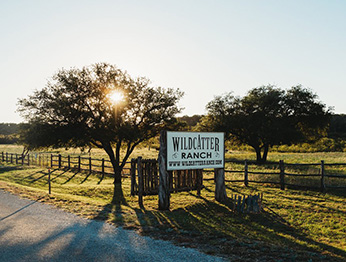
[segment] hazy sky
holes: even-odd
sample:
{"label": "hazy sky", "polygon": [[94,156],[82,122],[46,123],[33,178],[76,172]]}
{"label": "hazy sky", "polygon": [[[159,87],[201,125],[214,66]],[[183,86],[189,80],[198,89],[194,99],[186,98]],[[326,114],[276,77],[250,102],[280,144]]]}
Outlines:
{"label": "hazy sky", "polygon": [[157,86],[178,88],[186,93],[180,105],[185,108],[183,114],[191,115],[205,113],[205,105],[215,96],[231,91],[236,95],[243,96],[248,90],[262,85],[273,84],[285,89],[297,84],[310,88],[317,93],[321,101],[335,108],[335,113],[346,113],[346,1],[340,0],[281,0],[263,1],[201,0],[140,0],[136,1],[74,0],[0,0],[0,88],[0,122],[22,122],[19,114],[15,112],[18,98],[23,98],[46,85],[48,79],[60,68],[80,67],[98,62],[107,62],[116,65],[133,76],[146,76]]}

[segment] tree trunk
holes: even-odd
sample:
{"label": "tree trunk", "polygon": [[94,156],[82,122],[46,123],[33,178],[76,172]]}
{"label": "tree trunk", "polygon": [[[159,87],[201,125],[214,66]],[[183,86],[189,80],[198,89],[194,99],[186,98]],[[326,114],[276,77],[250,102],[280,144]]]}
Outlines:
{"label": "tree trunk", "polygon": [[117,205],[118,208],[116,209],[121,209],[120,205],[123,204],[127,204],[126,200],[124,196],[122,188],[121,183],[116,183],[114,184],[114,188],[113,197],[111,203],[115,205]]}
{"label": "tree trunk", "polygon": [[121,168],[117,165],[114,167],[113,165],[114,173],[114,182],[112,183],[116,184],[120,184],[123,182],[121,181],[122,175],[121,176],[122,171]]}
{"label": "tree trunk", "polygon": [[120,165],[119,159],[115,157],[114,151],[109,143],[105,144],[103,144],[103,147],[109,157],[111,163],[114,171],[114,191],[112,201],[113,204],[119,204],[124,203],[125,199],[124,198],[122,189],[121,184],[121,173],[122,169]]}
{"label": "tree trunk", "polygon": [[[122,167],[120,167],[120,153],[121,141],[118,141],[116,145],[116,147],[115,152],[116,152],[113,166],[114,172],[115,173],[114,178],[114,184],[121,184],[121,175]],[[112,151],[113,153],[113,150]]]}
{"label": "tree trunk", "polygon": [[[263,147],[255,146],[255,147],[253,146],[254,150],[255,148],[256,156],[256,162],[261,163],[265,163],[267,160],[268,153],[269,149],[269,145],[264,145]],[[262,147],[263,149],[263,156],[261,153]]]}
{"label": "tree trunk", "polygon": [[267,160],[268,153],[269,149],[269,145],[265,144],[267,145],[264,145],[264,149],[262,158],[262,162],[265,163]]}
{"label": "tree trunk", "polygon": [[262,160],[261,153],[261,148],[259,147],[252,147],[255,149],[256,155],[256,160],[259,164]]}
{"label": "tree trunk", "polygon": [[110,144],[108,142],[107,144],[103,144],[103,147],[109,157],[111,163],[114,171],[114,184],[118,183],[121,184],[121,171],[120,162],[118,156],[116,157],[112,148]]}

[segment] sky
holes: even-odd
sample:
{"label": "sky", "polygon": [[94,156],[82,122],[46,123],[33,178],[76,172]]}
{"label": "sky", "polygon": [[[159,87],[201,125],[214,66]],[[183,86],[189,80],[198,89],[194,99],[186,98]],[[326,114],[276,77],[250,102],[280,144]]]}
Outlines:
{"label": "sky", "polygon": [[205,105],[215,97],[231,91],[237,96],[244,96],[252,88],[270,84],[283,89],[287,89],[298,84],[310,89],[318,95],[320,101],[334,108],[334,113],[346,113],[346,0],[250,0],[244,1],[234,0],[108,0],[0,0],[0,122],[17,123],[25,121],[16,111],[18,99],[25,98],[36,90],[41,90],[59,69],[79,68],[100,62],[107,62],[127,71],[133,77],[144,76],[150,79],[153,86],[181,89],[185,94],[179,105],[184,108],[181,115],[206,114]]}

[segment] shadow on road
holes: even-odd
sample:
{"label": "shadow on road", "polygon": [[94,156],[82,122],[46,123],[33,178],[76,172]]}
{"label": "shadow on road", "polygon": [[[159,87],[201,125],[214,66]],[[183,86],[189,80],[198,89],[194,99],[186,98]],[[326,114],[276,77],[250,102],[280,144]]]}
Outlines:
{"label": "shadow on road", "polygon": [[[30,203],[27,205],[19,209],[8,215],[4,217],[0,218],[0,221],[2,221],[18,213],[31,206],[35,204],[36,202],[37,204],[36,200],[35,202]],[[43,198],[39,198],[38,201],[41,199]]]}
{"label": "shadow on road", "polygon": [[[167,242],[158,241],[148,238],[142,237],[133,231],[117,228],[106,223],[98,221],[83,219],[71,214],[33,202],[28,203],[26,199],[22,202],[23,206],[10,214],[2,218],[0,222],[0,261],[173,261],[222,261],[219,259],[196,252],[195,250],[178,248]],[[7,196],[7,198],[17,198],[14,196]],[[0,199],[0,207],[2,207],[2,203]],[[31,208],[30,212],[26,211]]]}

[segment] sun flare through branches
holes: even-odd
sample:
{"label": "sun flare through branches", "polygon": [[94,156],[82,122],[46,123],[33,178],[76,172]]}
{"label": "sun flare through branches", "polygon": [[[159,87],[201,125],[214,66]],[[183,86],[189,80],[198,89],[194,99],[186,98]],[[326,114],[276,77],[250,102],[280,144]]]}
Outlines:
{"label": "sun flare through branches", "polygon": [[112,104],[117,104],[121,103],[124,99],[124,95],[121,91],[117,90],[116,90],[112,92],[108,96]]}

